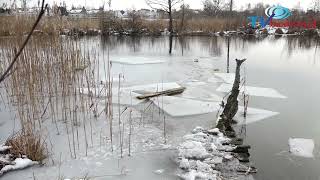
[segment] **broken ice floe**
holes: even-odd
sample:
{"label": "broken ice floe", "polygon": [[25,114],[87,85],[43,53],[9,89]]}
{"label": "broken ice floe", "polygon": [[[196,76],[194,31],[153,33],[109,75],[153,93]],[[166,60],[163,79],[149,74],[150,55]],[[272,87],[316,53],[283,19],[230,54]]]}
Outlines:
{"label": "broken ice floe", "polygon": [[[234,151],[237,147],[230,144],[231,140],[223,135],[218,129],[206,130],[198,126],[191,134],[184,136],[184,142],[178,146],[178,154],[177,161],[179,168],[178,176],[182,179],[187,180],[195,180],[197,179],[202,180],[213,179],[211,180],[230,179],[237,179],[243,177],[247,177],[247,174],[257,172],[254,168],[246,166],[239,161],[230,151]],[[240,172],[249,172],[247,173],[242,173]]]}
{"label": "broken ice floe", "polygon": [[219,107],[220,107],[219,103],[215,102],[211,102],[201,101],[189,99],[170,96],[163,96],[161,97],[152,99],[152,100],[156,106],[157,105],[167,113],[173,117],[186,116],[196,115],[209,113],[213,112],[218,111]]}
{"label": "broken ice floe", "polygon": [[158,169],[160,170],[155,170],[154,173],[159,175],[164,173],[166,171],[163,169]]}
{"label": "broken ice floe", "polygon": [[244,117],[244,108],[243,106],[239,106],[238,112],[234,118],[238,123],[240,125],[244,124],[248,124],[252,123],[275,116],[279,114],[278,112],[274,112],[266,110],[253,108],[248,107],[247,110],[246,117]]}
{"label": "broken ice floe", "polygon": [[313,152],[315,146],[314,144],[314,140],[310,139],[294,138],[290,138],[289,141],[289,148],[291,149],[288,151],[294,155],[308,158],[312,158],[314,157]]}
{"label": "broken ice floe", "polygon": [[160,64],[165,62],[167,61],[161,60],[156,60],[149,58],[142,57],[138,57],[136,58],[117,58],[111,61],[111,62],[115,63],[131,65],[137,65],[154,64]]}
{"label": "broken ice floe", "polygon": [[[153,103],[171,116],[175,117],[188,116],[204,114],[216,112],[222,109],[219,102],[205,101],[176,97],[169,96],[162,96],[164,97],[152,98]],[[274,112],[266,110],[253,108],[248,107],[246,117],[244,117],[244,108],[240,105],[238,112],[234,118],[239,124],[248,124],[252,123],[271,117],[279,114],[278,112]]]}
{"label": "broken ice floe", "polygon": [[[281,94],[276,90],[271,88],[264,88],[258,87],[246,86],[242,86],[240,90],[241,93],[245,92],[245,94],[252,96],[270,97],[271,98],[287,98],[287,97]],[[232,88],[232,84],[225,84],[225,83],[218,87],[217,90],[219,92],[226,92],[226,93],[230,92]]]}

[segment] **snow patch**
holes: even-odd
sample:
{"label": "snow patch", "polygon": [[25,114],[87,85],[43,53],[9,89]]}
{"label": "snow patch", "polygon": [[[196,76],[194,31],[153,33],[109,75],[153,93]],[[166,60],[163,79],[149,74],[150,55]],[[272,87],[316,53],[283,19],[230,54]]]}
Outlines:
{"label": "snow patch", "polygon": [[7,146],[4,145],[0,146],[0,152],[3,152],[8,150],[12,147],[11,146]]}
{"label": "snow patch", "polygon": [[18,158],[13,161],[13,164],[15,165],[8,165],[3,167],[0,171],[0,175],[4,174],[5,173],[10,171],[23,169],[37,164],[39,163],[26,158],[25,159],[19,158]]}
{"label": "snow patch", "polygon": [[208,179],[212,180],[216,180],[216,175],[212,177],[208,177],[205,173],[199,172],[195,170],[191,170],[191,171],[185,174],[181,175],[180,176],[181,179],[186,180],[208,180]]}
{"label": "snow patch", "polygon": [[196,159],[204,159],[209,156],[209,155],[206,150],[203,146],[201,142],[193,141],[187,141],[183,143],[182,143],[179,148],[179,156],[187,158]]}

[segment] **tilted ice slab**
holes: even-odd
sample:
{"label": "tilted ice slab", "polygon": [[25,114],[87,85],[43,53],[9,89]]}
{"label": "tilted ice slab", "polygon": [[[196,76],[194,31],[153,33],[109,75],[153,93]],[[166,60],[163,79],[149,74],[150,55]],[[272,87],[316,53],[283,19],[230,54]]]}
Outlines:
{"label": "tilted ice slab", "polygon": [[239,106],[238,112],[234,118],[238,123],[240,125],[244,124],[248,124],[256,122],[269,118],[273,116],[275,116],[279,114],[278,112],[274,112],[266,110],[253,108],[248,107],[246,117],[244,117],[244,108],[243,106]]}
{"label": "tilted ice slab", "polygon": [[[244,87],[245,86],[241,87],[240,91],[242,94],[245,90],[245,94],[252,96],[270,97],[271,98],[287,98],[287,97],[281,94],[276,90],[271,88],[264,88],[258,87],[246,86]],[[225,84],[225,83],[218,87],[217,90],[219,92],[225,92],[227,93],[231,91],[232,89],[232,84]]]}
{"label": "tilted ice slab", "polygon": [[[119,102],[119,97],[120,99],[120,104],[123,105],[129,105],[127,106],[133,105],[133,106],[137,105],[142,102],[143,102],[143,100],[139,100],[135,97],[141,95],[134,92],[121,89],[119,92],[118,88],[113,88],[112,91],[112,103],[114,104],[118,104]],[[99,102],[100,102],[101,105],[105,104],[105,100],[107,99],[107,93],[106,95],[107,90],[106,88],[101,86],[102,87],[92,88],[82,88],[80,89],[80,93],[86,95],[91,95],[95,97],[96,98],[101,98]]]}
{"label": "tilted ice slab", "polygon": [[177,88],[181,88],[181,86],[175,82],[172,82],[168,83],[158,83],[152,84],[140,85],[128,87],[120,88],[124,91],[130,92],[134,92],[139,94],[148,93],[152,93],[157,92],[164,91]]}
{"label": "tilted ice slab", "polygon": [[188,116],[195,115],[205,114],[213,112],[218,111],[219,107],[220,107],[219,103],[215,102],[208,102],[195,100],[176,97],[170,96],[163,96],[158,98],[154,98],[152,99],[153,103],[170,115],[174,117]]}
{"label": "tilted ice slab", "polygon": [[[112,98],[112,103],[115,104],[125,105],[129,106],[133,106],[137,105],[145,100],[140,100],[135,97],[141,95],[133,92],[129,92],[121,90],[119,94],[118,91],[114,91]],[[103,102],[102,100],[100,104],[105,104],[104,100]],[[120,102],[119,100],[120,97]]]}
{"label": "tilted ice slab", "polygon": [[[119,88],[113,88],[112,91],[112,103],[115,104],[119,103],[118,99],[120,95],[120,104],[123,105],[136,105],[144,101],[145,100],[138,100],[136,97],[145,93],[150,93],[168,90],[171,89],[178,88],[182,87],[180,85],[174,82],[172,83],[162,83],[154,84],[140,85],[128,87],[121,88],[119,92]],[[92,95],[96,97],[94,98],[106,98],[107,94],[106,95],[107,89],[103,86],[99,86],[95,88],[91,87],[92,88],[80,88],[80,93],[87,95]],[[101,101],[102,105],[105,101]]]}
{"label": "tilted ice slab", "polygon": [[116,58],[111,61],[111,62],[116,63],[131,65],[137,65],[154,64],[160,64],[166,62],[165,60],[156,60],[149,58],[141,57],[137,57],[135,58],[132,57],[128,58]]}
{"label": "tilted ice slab", "polygon": [[290,138],[289,141],[289,152],[293,154],[294,155],[308,158],[312,158],[314,157],[313,152],[315,146],[314,144],[314,140],[310,139],[294,138]]}

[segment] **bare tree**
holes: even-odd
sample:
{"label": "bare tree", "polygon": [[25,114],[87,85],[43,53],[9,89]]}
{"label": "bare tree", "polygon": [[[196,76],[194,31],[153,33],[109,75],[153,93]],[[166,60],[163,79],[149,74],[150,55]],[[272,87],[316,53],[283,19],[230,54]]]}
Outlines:
{"label": "bare tree", "polygon": [[222,10],[225,10],[228,6],[231,10],[232,7],[228,5],[229,4],[224,1],[226,0],[204,0],[203,2],[204,12],[211,16],[215,16],[219,14]]}
{"label": "bare tree", "polygon": [[112,0],[108,0],[109,11],[110,9],[111,11]]}
{"label": "bare tree", "polygon": [[313,0],[312,4],[313,8],[312,8],[314,12],[319,12],[320,10],[320,0]]}
{"label": "bare tree", "polygon": [[182,2],[184,0],[146,0],[146,2],[151,8],[156,9],[161,9],[165,11],[168,14],[169,18],[169,27],[168,29],[170,33],[170,35],[173,35],[173,22],[172,11],[174,7]]}
{"label": "bare tree", "polygon": [[230,14],[233,10],[233,0],[230,0],[229,8]]}
{"label": "bare tree", "polygon": [[27,0],[21,0],[21,6],[24,12],[25,10],[26,12],[27,6]]}

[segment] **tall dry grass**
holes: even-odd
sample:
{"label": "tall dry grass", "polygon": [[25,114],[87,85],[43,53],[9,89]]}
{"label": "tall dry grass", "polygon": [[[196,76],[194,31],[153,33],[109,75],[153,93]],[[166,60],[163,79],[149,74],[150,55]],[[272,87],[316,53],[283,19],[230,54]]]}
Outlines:
{"label": "tall dry grass", "polygon": [[[80,89],[87,87],[94,87],[99,78],[97,73],[93,69],[97,61],[96,56],[90,55],[86,50],[85,45],[76,40],[53,35],[54,36],[34,36],[21,55],[14,67],[10,77],[4,83],[5,90],[11,105],[16,109],[21,128],[21,134],[14,136],[8,140],[8,144],[12,145],[17,143],[16,152],[25,152],[35,160],[42,159],[42,155],[38,158],[34,157],[27,145],[31,145],[30,141],[39,142],[39,139],[31,139],[38,137],[42,139],[46,136],[46,128],[49,122],[54,125],[57,134],[67,131],[68,144],[71,156],[75,158],[81,143],[88,149],[90,133],[92,136],[92,132],[85,124],[91,124],[90,119],[92,112],[90,99],[81,96]],[[6,68],[13,58],[24,36],[16,36],[9,38],[4,38],[0,43],[0,71]],[[81,124],[85,135],[85,142],[79,141],[80,128]],[[37,147],[32,149],[42,149],[37,142]],[[61,123],[64,123],[64,128],[61,130]]]}
{"label": "tall dry grass", "polygon": [[[36,33],[39,32],[50,35],[54,35],[58,34],[65,29],[81,29],[86,31],[90,29],[99,29],[99,20],[90,18],[74,18],[70,17],[52,16],[45,16],[40,23],[37,28]],[[37,16],[33,16],[27,15],[29,16],[16,15],[18,16],[0,16],[0,25],[1,23],[0,32],[0,36],[11,36],[27,34],[35,20]]]}
{"label": "tall dry grass", "polygon": [[[78,18],[55,16],[45,16],[37,28],[36,34],[38,33],[52,35],[58,35],[66,29],[69,30],[77,29],[75,30],[82,30],[86,32],[92,29],[99,29],[103,31],[115,31],[120,33],[129,31],[133,31],[133,34],[137,34],[146,32],[152,35],[158,35],[168,27],[168,20],[163,19],[151,20],[142,19],[138,16],[133,16],[132,19],[128,19],[116,18],[110,14],[100,15],[96,18],[82,17]],[[179,19],[174,20],[174,27],[175,31],[180,33],[193,31],[214,32],[222,31],[227,29],[234,30],[243,25],[244,20],[241,20],[241,17],[227,18],[204,17],[200,18],[196,18],[186,19],[183,24]],[[27,34],[33,23],[36,17],[34,16],[0,16],[0,36],[10,36]],[[182,23],[184,27],[180,27]]]}

